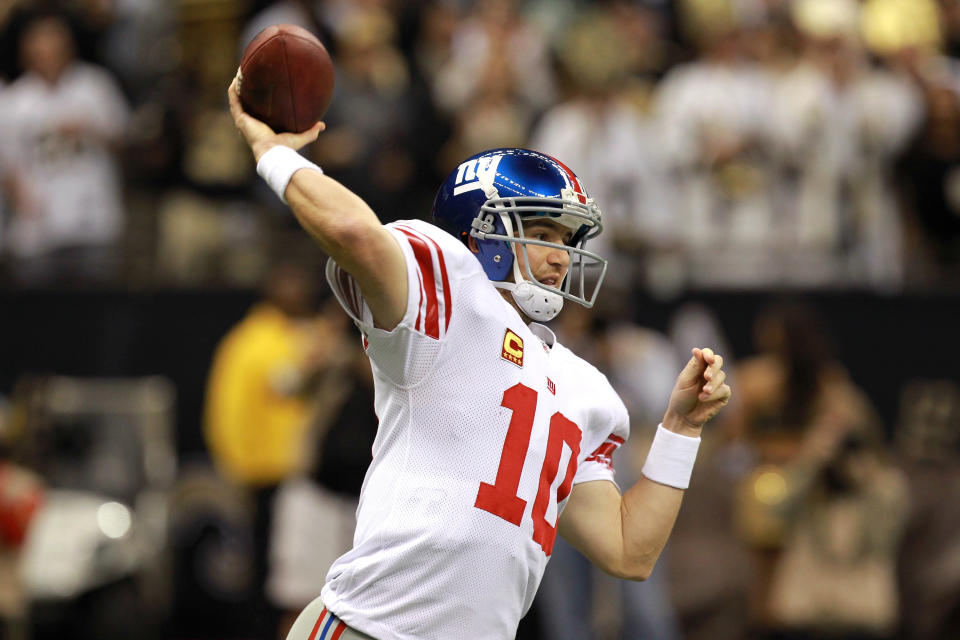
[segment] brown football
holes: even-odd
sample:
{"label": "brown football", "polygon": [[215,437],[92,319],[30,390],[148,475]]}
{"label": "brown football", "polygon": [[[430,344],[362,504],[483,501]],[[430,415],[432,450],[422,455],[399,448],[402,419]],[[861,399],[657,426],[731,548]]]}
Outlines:
{"label": "brown football", "polygon": [[248,113],[270,125],[276,132],[300,132],[308,129],[324,115],[331,101],[334,87],[334,68],[330,56],[321,42],[307,30],[291,24],[279,24],[268,27],[256,35],[246,47],[242,56],[238,78],[238,91],[243,107]]}

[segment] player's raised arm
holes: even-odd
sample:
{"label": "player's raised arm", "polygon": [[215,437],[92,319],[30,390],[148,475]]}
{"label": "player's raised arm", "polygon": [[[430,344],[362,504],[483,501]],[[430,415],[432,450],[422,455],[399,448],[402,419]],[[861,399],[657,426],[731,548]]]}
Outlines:
{"label": "player's raised arm", "polygon": [[258,171],[291,208],[302,226],[341,267],[353,276],[361,289],[378,327],[388,330],[393,329],[401,319],[406,308],[407,292],[407,270],[402,252],[398,244],[363,200],[341,184],[325,175],[314,165],[297,154],[296,150],[316,140],[324,125],[319,122],[306,131],[299,133],[275,133],[269,126],[243,111],[234,80],[228,90],[230,108],[235,124],[250,147],[258,166]]}
{"label": "player's raised arm", "polygon": [[731,391],[725,380],[722,357],[707,349],[694,349],[692,357],[678,377],[664,418],[643,468],[643,477],[621,496],[613,484],[605,481],[586,482],[575,486],[558,522],[558,532],[604,571],[621,578],[643,580],[649,576],[668,539],[680,508],[685,488],[688,484],[703,425],[720,411],[729,401]]}

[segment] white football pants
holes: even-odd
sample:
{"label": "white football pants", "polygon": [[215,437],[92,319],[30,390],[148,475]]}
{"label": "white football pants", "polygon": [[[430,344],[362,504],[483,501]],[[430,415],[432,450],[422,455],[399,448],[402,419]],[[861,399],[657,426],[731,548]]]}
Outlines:
{"label": "white football pants", "polygon": [[349,627],[327,609],[319,596],[305,607],[295,621],[286,637],[286,640],[374,640],[373,638]]}

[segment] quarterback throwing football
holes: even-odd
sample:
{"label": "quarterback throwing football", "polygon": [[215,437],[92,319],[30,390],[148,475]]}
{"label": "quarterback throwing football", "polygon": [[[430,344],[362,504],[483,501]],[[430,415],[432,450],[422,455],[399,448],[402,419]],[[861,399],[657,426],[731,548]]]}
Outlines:
{"label": "quarterback throwing football", "polygon": [[592,307],[607,263],[584,246],[602,230],[602,214],[573,172],[551,156],[525,149],[495,149],[465,160],[439,187],[431,224],[415,219],[383,225],[366,203],[294,151],[316,139],[323,124],[299,134],[278,134],[243,111],[233,85],[228,91],[232,115],[257,160],[258,171],[330,257],[326,274],[341,304],[358,327],[374,373],[379,428],[361,496],[353,549],[333,563],[320,596],[303,610],[288,635],[289,640],[372,638],[387,640],[511,639],[533,600],[558,532],[608,574],[637,581],[648,577],[669,536],[690,477],[702,426],[730,400],[720,354],[697,348],[679,376],[638,483],[622,493],[614,482],[611,454],[628,436],[628,414],[604,375],[557,342],[551,330],[538,322],[551,320],[566,300]]}

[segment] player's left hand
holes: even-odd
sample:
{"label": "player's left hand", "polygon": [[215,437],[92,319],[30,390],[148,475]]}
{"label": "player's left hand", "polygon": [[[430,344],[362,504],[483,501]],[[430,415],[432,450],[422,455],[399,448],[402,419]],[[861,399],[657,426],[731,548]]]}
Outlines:
{"label": "player's left hand", "polygon": [[663,421],[664,427],[687,435],[699,435],[699,431],[704,424],[713,417],[728,403],[731,396],[731,388],[725,383],[726,373],[722,370],[723,358],[708,348],[693,348],[692,357],[678,376],[675,386],[671,394],[667,411]]}
{"label": "player's left hand", "polygon": [[283,145],[297,150],[316,140],[320,132],[325,128],[325,124],[319,121],[306,131],[298,133],[276,133],[268,125],[252,116],[244,111],[237,89],[237,81],[235,77],[228,89],[228,96],[230,111],[236,127],[243,136],[253,152],[255,160],[259,161],[260,157],[268,150],[274,146]]}

